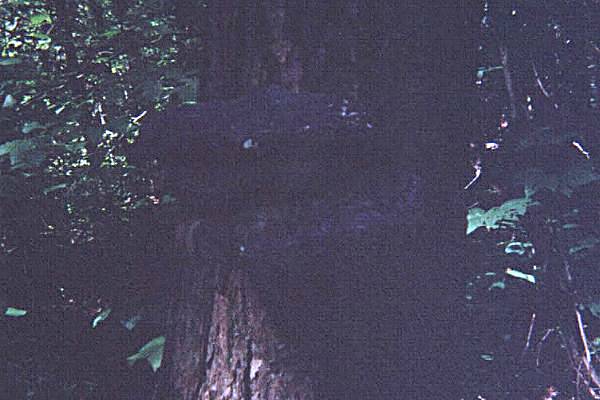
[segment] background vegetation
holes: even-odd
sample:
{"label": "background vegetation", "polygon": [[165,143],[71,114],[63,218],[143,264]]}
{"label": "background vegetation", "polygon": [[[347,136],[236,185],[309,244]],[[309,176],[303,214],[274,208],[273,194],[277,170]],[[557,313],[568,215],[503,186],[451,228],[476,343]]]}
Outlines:
{"label": "background vegetation", "polygon": [[[1,323],[3,334],[2,388],[14,398],[82,398],[91,393],[111,393],[110,387],[128,388],[132,376],[124,360],[152,337],[152,327],[142,332],[132,331],[141,305],[151,303],[156,295],[155,289],[142,272],[158,261],[151,237],[161,228],[147,225],[161,199],[150,196],[149,183],[125,160],[124,151],[138,131],[139,122],[148,111],[168,105],[184,78],[176,58],[187,42],[161,2],[143,1],[121,3],[106,1],[77,2],[77,7],[64,9],[76,3],[36,1],[9,1],[0,9],[2,25],[0,41],[1,96],[0,169],[1,222],[0,227],[1,274],[0,303],[7,314]],[[100,323],[116,308],[108,323]],[[25,313],[22,318],[7,320]]]}
{"label": "background vegetation", "polygon": [[470,240],[469,253],[478,257],[479,269],[467,283],[467,309],[472,318],[468,334],[479,359],[474,387],[485,398],[585,398],[597,396],[596,351],[598,289],[596,276],[598,203],[597,151],[598,103],[597,78],[599,57],[597,20],[600,10],[596,2],[523,2],[511,5],[486,1],[481,18],[480,65],[476,80],[481,100],[479,110],[480,133],[471,144],[474,154],[474,180],[468,185],[469,201],[467,234]]}

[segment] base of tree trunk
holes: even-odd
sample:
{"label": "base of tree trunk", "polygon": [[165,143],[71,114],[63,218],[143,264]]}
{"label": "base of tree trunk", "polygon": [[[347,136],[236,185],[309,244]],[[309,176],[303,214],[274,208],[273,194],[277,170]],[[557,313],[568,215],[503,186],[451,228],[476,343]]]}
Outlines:
{"label": "base of tree trunk", "polygon": [[300,366],[301,362],[293,356],[289,348],[277,338],[267,317],[264,307],[260,304],[257,293],[250,283],[250,279],[244,271],[234,269],[227,278],[222,290],[215,295],[211,327],[208,340],[206,382],[202,385],[200,396],[201,400],[218,399],[235,399],[274,400],[278,399],[297,400],[314,399],[312,383]]}

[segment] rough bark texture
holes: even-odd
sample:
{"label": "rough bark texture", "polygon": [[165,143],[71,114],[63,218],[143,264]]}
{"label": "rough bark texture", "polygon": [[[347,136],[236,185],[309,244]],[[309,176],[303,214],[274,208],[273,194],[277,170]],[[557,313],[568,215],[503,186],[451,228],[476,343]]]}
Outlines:
{"label": "rough bark texture", "polygon": [[[179,275],[175,280],[171,295],[172,302],[168,319],[169,332],[165,358],[168,366],[167,384],[162,389],[160,396],[167,396],[184,400],[197,400],[201,383],[206,380],[206,356],[213,304],[213,300],[217,282],[217,272],[227,267],[224,255],[218,250],[227,248],[219,242],[218,228],[211,231],[210,235],[204,234],[210,227],[205,221],[191,221],[177,226],[176,240],[181,262],[178,268]],[[203,239],[198,246],[193,240],[194,235],[200,235]]]}
{"label": "rough bark texture", "polygon": [[214,399],[295,400],[309,400],[314,399],[312,384],[306,372],[298,369],[298,364],[291,353],[289,347],[278,339],[267,316],[265,307],[261,304],[255,290],[250,283],[247,271],[236,269],[229,273],[224,283],[223,289],[216,293],[209,340],[207,366],[207,379],[202,388],[200,398],[204,400]]}
{"label": "rough bark texture", "polygon": [[230,244],[234,243],[236,230],[230,221],[205,219],[197,219],[179,225],[177,241],[187,264],[180,269],[181,274],[176,280],[174,302],[169,319],[169,338],[164,359],[168,365],[167,384],[156,398],[173,398],[186,400],[213,399],[259,399],[269,400],[284,399],[313,399],[312,385],[305,371],[298,370],[299,362],[293,358],[289,347],[277,339],[267,314],[248,276],[249,270],[241,268],[243,264]]}
{"label": "rough bark texture", "polygon": [[[201,399],[321,399],[382,398],[393,394],[402,369],[412,370],[410,356],[400,350],[411,338],[400,326],[401,320],[417,309],[409,303],[400,317],[401,292],[408,296],[413,268],[410,253],[419,211],[420,181],[399,154],[402,142],[397,136],[369,130],[360,120],[343,118],[328,96],[292,92],[278,88],[270,88],[238,100],[201,105],[191,110],[179,110],[167,115],[167,120],[150,120],[141,143],[164,152],[156,155],[172,181],[166,186],[179,198],[179,243],[181,275],[174,282],[172,297],[176,299],[170,319],[165,358],[168,368],[165,398]],[[155,143],[176,134],[180,141]]]}

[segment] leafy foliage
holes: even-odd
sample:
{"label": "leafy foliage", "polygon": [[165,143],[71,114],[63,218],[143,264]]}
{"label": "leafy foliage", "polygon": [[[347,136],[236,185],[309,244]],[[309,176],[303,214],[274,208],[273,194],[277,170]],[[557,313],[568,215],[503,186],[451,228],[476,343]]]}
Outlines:
{"label": "leafy foliage", "polygon": [[494,207],[486,211],[480,208],[471,208],[468,212],[467,219],[468,223],[467,230],[467,235],[481,227],[485,227],[489,230],[494,229],[499,229],[502,227],[514,227],[521,217],[527,212],[527,208],[536,204],[529,197],[523,197],[525,198],[513,199],[505,202],[498,207]]}
{"label": "leafy foliage", "polygon": [[[599,325],[591,318],[587,325],[577,326],[577,320],[598,315],[598,273],[597,256],[600,233],[595,225],[600,211],[597,195],[600,188],[597,153],[599,144],[596,136],[598,95],[595,80],[598,65],[597,30],[591,21],[599,10],[598,4],[586,4],[575,11],[568,2],[558,0],[541,3],[515,4],[486,2],[483,10],[481,52],[482,65],[476,73],[476,84],[480,91],[482,136],[474,141],[476,168],[479,173],[476,185],[470,188],[475,204],[468,211],[468,233],[475,252],[480,252],[477,268],[510,277],[502,291],[485,291],[486,285],[468,282],[468,308],[476,324],[491,324],[489,333],[472,333],[478,337],[478,353],[496,354],[486,367],[501,383],[496,383],[501,389],[481,384],[482,397],[512,398],[519,397],[529,398],[542,397],[543,385],[558,387],[563,395],[585,398],[596,385],[593,378],[595,359],[584,360],[591,341],[588,336]],[[587,365],[583,373],[571,370],[566,360]],[[515,337],[515,331],[528,332],[527,338]],[[573,374],[577,375],[578,384],[572,386]]]}
{"label": "leafy foliage", "polygon": [[[50,393],[55,398],[79,398],[99,387],[108,378],[115,365],[125,364],[125,358],[150,332],[142,327],[131,333],[117,322],[145,297],[149,299],[155,288],[137,277],[159,250],[147,251],[161,224],[154,224],[151,229],[141,228],[140,219],[159,218],[161,198],[152,193],[150,173],[129,163],[125,155],[127,147],[135,138],[146,113],[178,101],[174,95],[190,81],[178,58],[181,49],[190,43],[176,25],[169,6],[160,1],[61,0],[51,1],[5,1],[0,9],[0,73],[4,79],[0,83],[0,264],[0,304],[19,304],[24,309],[7,307],[4,315],[17,318],[1,328],[15,349],[4,363],[14,367],[14,376],[5,378],[20,385],[5,384],[13,398],[24,398],[24,393]],[[80,354],[92,361],[98,345],[112,348],[114,352],[89,375],[64,353]],[[52,331],[54,325],[65,327],[65,333],[39,336]],[[41,348],[58,349],[43,360]],[[121,335],[122,348],[115,347],[113,335]],[[31,371],[35,379],[26,382],[27,375],[18,371]]]}

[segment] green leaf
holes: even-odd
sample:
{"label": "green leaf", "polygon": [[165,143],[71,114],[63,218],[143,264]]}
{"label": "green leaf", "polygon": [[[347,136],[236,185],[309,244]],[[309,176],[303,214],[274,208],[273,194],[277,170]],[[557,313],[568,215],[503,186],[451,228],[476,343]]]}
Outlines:
{"label": "green leaf", "polygon": [[66,106],[68,103],[68,102],[64,104],[55,109],[54,112],[57,116],[58,115],[63,112],[66,107]]}
{"label": "green leaf", "polygon": [[110,314],[112,310],[109,308],[108,308],[104,310],[97,316],[96,316],[92,322],[92,328],[96,328],[99,323],[107,319]]}
{"label": "green leaf", "polygon": [[480,208],[475,208],[469,209],[467,216],[467,222],[468,222],[466,234],[468,235],[481,227],[485,227],[489,230],[502,228],[507,226],[512,227],[518,222],[519,218],[524,215],[529,207],[539,203],[533,201],[528,197],[514,199],[509,200],[498,207],[494,207],[487,211]]}
{"label": "green leaf", "polygon": [[112,29],[110,29],[102,33],[101,36],[102,36],[109,39],[114,37],[120,34],[122,30],[115,28]]}
{"label": "green leaf", "polygon": [[14,307],[8,307],[5,312],[4,315],[10,317],[21,317],[26,315],[27,313],[27,311],[22,309],[12,308]]}
{"label": "green leaf", "polygon": [[146,359],[152,368],[155,373],[161,365],[164,350],[165,336],[160,336],[153,339],[140,348],[140,350],[135,354],[128,357],[127,360],[130,366],[134,364],[139,360]]}
{"label": "green leaf", "polygon": [[505,271],[507,275],[512,276],[516,278],[525,280],[533,284],[537,283],[536,282],[536,279],[534,275],[524,273],[520,271],[511,268],[507,268],[506,271]]}
{"label": "green leaf", "polygon": [[52,23],[52,19],[49,14],[45,13],[41,13],[39,14],[35,14],[30,17],[30,21],[31,25],[36,26],[38,26],[46,23],[50,24]]}

